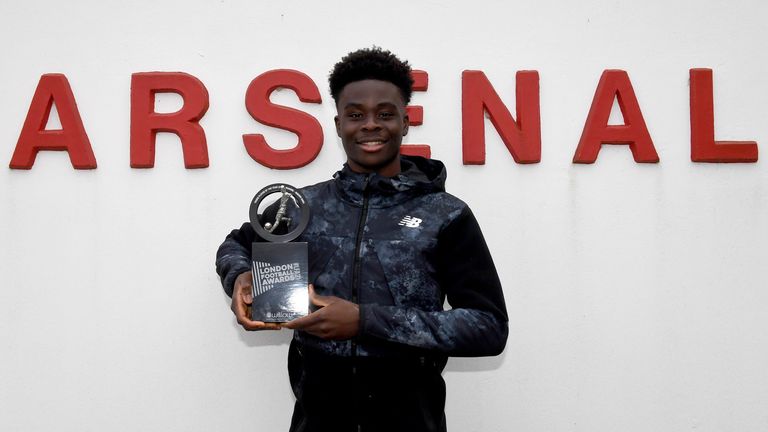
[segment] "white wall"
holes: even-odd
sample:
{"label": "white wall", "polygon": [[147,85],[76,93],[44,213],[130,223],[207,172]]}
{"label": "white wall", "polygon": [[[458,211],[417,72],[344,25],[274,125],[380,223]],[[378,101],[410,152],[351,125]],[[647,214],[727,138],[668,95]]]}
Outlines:
{"label": "white wall", "polygon": [[[53,2],[48,0],[0,3],[0,88],[0,163],[8,164],[40,74],[62,71],[69,79],[99,166],[93,171],[74,171],[65,153],[42,152],[31,171],[0,170],[0,431],[263,431],[287,429],[293,402],[284,368],[289,332],[249,334],[236,327],[213,267],[215,249],[226,233],[246,219],[248,202],[256,190],[273,181],[299,185],[325,180],[344,159],[332,127],[333,108],[324,83],[328,69],[347,51],[376,44],[391,49],[430,74],[429,92],[416,94],[413,103],[425,106],[425,125],[411,129],[410,143],[428,143],[449,169],[449,190],[469,202],[482,224],[504,284],[512,332],[504,355],[488,359],[452,359],[447,367],[449,428],[454,431],[768,431],[768,328],[765,252],[768,235],[768,171],[765,165],[767,76],[768,5],[761,1],[533,1],[529,2],[449,1],[372,3],[218,1]],[[209,141],[210,168],[185,170],[177,137],[163,134],[158,141],[155,169],[129,169],[129,93],[131,72],[184,71],[202,79],[210,94],[210,109],[202,121]],[[541,74],[542,163],[517,166],[488,122],[488,162],[483,166],[461,165],[461,71],[465,69],[483,69],[511,109],[514,104],[514,72],[534,68]],[[298,171],[272,171],[250,160],[241,142],[242,133],[265,133],[274,144],[291,147],[294,137],[258,124],[248,116],[243,103],[246,86],[257,74],[276,68],[294,68],[309,74],[322,90],[323,105],[302,104],[287,90],[274,98],[318,116],[327,138],[317,160]],[[604,147],[595,166],[571,163],[600,74],[606,68],[627,69],[661,160],[659,164],[635,164],[626,146]],[[689,160],[688,68],[714,68],[717,139],[757,140],[763,154],[756,164],[694,164]],[[178,101],[166,96],[159,101],[170,112]]]}

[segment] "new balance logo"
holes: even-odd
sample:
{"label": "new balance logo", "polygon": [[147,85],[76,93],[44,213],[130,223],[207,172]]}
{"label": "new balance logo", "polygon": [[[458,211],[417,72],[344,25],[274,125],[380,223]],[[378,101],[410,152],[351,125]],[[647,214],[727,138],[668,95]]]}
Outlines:
{"label": "new balance logo", "polygon": [[421,222],[422,222],[422,219],[409,216],[405,216],[399,223],[398,225],[403,226],[405,226],[411,228],[415,228],[419,227]]}

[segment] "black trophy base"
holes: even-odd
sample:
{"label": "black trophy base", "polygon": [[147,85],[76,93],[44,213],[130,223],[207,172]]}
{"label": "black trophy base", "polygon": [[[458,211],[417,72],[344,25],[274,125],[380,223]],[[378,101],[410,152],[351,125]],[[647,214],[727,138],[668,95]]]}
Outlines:
{"label": "black trophy base", "polygon": [[307,315],[309,311],[308,286],[307,242],[272,243],[256,242],[252,246],[253,298],[251,318],[256,321],[269,322],[286,322]]}

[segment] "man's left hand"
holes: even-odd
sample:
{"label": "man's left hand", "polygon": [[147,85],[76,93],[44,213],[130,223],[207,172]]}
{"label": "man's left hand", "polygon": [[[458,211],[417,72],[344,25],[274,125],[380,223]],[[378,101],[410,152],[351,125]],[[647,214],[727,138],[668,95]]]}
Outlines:
{"label": "man's left hand", "polygon": [[323,296],[315,293],[313,285],[309,284],[309,297],[312,304],[321,308],[308,315],[283,324],[281,325],[286,328],[304,331],[324,339],[335,340],[343,340],[350,339],[358,334],[360,314],[358,305],[334,296]]}

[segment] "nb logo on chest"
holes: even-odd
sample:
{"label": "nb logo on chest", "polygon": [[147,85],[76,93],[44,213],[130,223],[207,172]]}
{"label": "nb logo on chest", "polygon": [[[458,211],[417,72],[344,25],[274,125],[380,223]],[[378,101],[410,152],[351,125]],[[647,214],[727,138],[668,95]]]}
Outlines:
{"label": "nb logo on chest", "polygon": [[403,226],[405,226],[411,228],[415,228],[419,227],[422,221],[422,219],[413,217],[411,216],[405,216],[399,223],[398,225]]}

